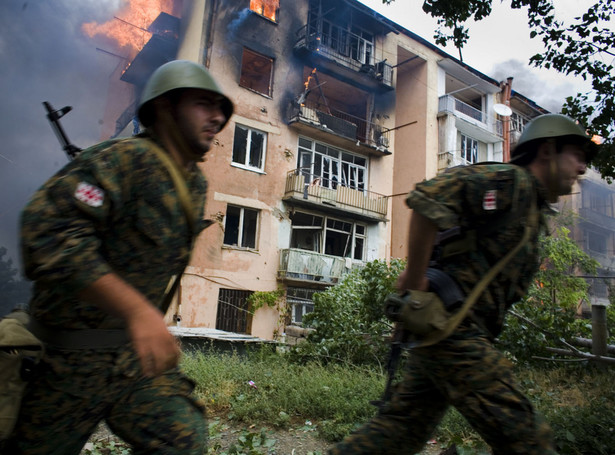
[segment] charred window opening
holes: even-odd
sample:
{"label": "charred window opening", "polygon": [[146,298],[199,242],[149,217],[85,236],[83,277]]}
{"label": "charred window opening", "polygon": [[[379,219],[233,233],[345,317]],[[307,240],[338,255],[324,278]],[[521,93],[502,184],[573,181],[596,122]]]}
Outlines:
{"label": "charred window opening", "polygon": [[250,0],[250,10],[275,22],[279,21],[278,20],[279,6],[279,0]]}
{"label": "charred window opening", "polygon": [[291,248],[297,248],[333,256],[344,257],[363,261],[365,257],[366,235],[366,226],[352,222],[300,212],[295,212],[292,221]]}
{"label": "charred window opening", "polygon": [[269,97],[271,97],[272,93],[273,65],[273,59],[257,53],[248,49],[244,48],[242,58],[240,81],[239,85]]}

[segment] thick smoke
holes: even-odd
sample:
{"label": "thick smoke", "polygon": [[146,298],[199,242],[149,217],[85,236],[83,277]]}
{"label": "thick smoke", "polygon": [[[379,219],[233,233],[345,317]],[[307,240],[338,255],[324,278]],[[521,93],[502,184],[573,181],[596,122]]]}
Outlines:
{"label": "thick smoke", "polygon": [[96,50],[97,43],[82,34],[81,24],[88,21],[105,21],[111,19],[120,2],[100,0],[2,0],[0,4],[0,80],[2,84],[3,96],[0,105],[0,135],[2,142],[0,153],[0,246],[5,246],[14,263],[19,263],[18,250],[18,220],[21,209],[37,188],[68,161],[47,120],[42,101],[48,101],[57,110],[69,104],[74,109],[60,120],[68,137],[75,146],[84,148],[100,140],[100,129],[105,108],[109,77],[119,62],[116,57]]}

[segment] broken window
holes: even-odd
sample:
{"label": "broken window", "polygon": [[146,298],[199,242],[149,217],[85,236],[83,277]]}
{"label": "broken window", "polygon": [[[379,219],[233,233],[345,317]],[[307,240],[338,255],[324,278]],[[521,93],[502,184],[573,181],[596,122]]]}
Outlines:
{"label": "broken window", "polygon": [[239,85],[262,94],[270,97],[272,93],[273,67],[273,59],[257,53],[248,49],[244,48],[242,58],[240,80]]}
{"label": "broken window", "polygon": [[230,205],[228,205],[225,220],[224,238],[223,245],[232,246],[249,249],[256,249],[256,244],[258,221],[258,210]]}
{"label": "broken window", "polygon": [[250,169],[262,171],[264,170],[267,133],[242,125],[236,124],[233,146],[232,162],[237,165]]}
{"label": "broken window", "polygon": [[352,222],[300,212],[295,212],[292,218],[291,248],[303,249],[333,256],[353,258],[362,261],[365,257],[366,235],[366,226]]}
{"label": "broken window", "polygon": [[361,191],[365,191],[367,180],[367,168],[368,162],[366,157],[356,155],[304,138],[299,138],[298,168],[305,177],[307,183],[316,183],[325,188],[336,189],[339,184]]}
{"label": "broken window", "polygon": [[275,22],[277,22],[278,18],[279,6],[279,0],[250,0],[250,10]]}

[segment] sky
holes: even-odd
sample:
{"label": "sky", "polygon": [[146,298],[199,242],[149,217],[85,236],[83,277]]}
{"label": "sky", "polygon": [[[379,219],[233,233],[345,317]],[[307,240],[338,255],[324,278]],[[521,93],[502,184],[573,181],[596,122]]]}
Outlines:
{"label": "sky", "polygon": [[[0,239],[0,247],[5,246],[14,264],[18,264],[18,237],[17,230],[19,213],[35,190],[68,161],[46,117],[43,101],[48,101],[56,109],[71,105],[74,109],[60,120],[72,144],[83,148],[99,141],[105,103],[110,76],[120,62],[117,57],[97,49],[106,46],[83,34],[80,27],[83,23],[95,21],[101,23],[111,19],[123,0],[0,0],[0,78],[2,94],[0,105]],[[525,12],[514,12],[494,0],[494,16],[471,26],[471,39],[463,52],[464,62],[496,80],[514,76],[513,88],[545,108],[558,111],[565,97],[575,93],[583,85],[578,81],[530,68],[527,63],[530,56],[540,50],[539,44],[530,41]],[[381,0],[363,0],[365,4],[431,42],[436,22],[422,12],[420,0],[397,0],[390,6],[383,6]],[[556,0],[557,8],[571,9],[577,4],[587,4],[588,0]],[[458,58],[456,50],[450,46],[444,50]]]}
{"label": "sky", "polygon": [[[492,13],[486,18],[477,22],[471,21],[467,23],[471,37],[462,50],[463,62],[494,79],[503,80],[513,76],[512,89],[533,100],[541,106],[553,112],[559,112],[566,97],[589,90],[590,85],[580,78],[564,75],[554,70],[539,69],[529,65],[529,58],[543,49],[541,39],[530,39],[530,30],[527,24],[527,9],[514,10],[510,8],[510,0],[492,0]],[[422,11],[422,0],[396,0],[388,5],[383,5],[382,0],[358,0],[364,4],[433,44],[434,31],[437,27],[437,20]],[[567,22],[586,11],[589,6],[596,2],[592,0],[554,0],[556,11],[556,18]],[[441,49],[459,60],[459,53],[455,47],[450,44]]]}

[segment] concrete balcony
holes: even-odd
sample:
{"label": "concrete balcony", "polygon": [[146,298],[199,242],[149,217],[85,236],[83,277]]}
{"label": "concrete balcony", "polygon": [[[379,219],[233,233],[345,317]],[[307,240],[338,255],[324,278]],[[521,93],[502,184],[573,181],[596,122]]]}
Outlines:
{"label": "concrete balcony", "polygon": [[460,156],[460,151],[451,152],[438,153],[438,172],[441,172],[448,168],[463,165],[463,166],[471,164],[471,163]]}
{"label": "concrete balcony", "polygon": [[297,284],[305,284],[308,282],[314,284],[319,284],[324,287],[336,284],[345,274],[349,273],[352,269],[362,267],[364,263],[359,263],[348,258],[326,255],[311,251],[300,249],[290,248],[280,250],[280,258],[278,272],[278,278],[288,282],[294,282]]}
{"label": "concrete balcony", "polygon": [[503,126],[502,122],[474,107],[450,95],[444,95],[439,98],[439,107],[438,111],[439,115],[451,114],[473,126],[478,130],[482,130],[490,134],[502,138],[503,136]]}
{"label": "concrete balcony", "polygon": [[315,176],[299,169],[288,172],[286,180],[285,193],[282,200],[307,207],[371,222],[386,220],[388,205],[388,197],[377,193],[353,188],[332,182],[323,182],[320,176]]}
{"label": "concrete balcony", "polygon": [[606,230],[615,231],[615,218],[601,213],[590,208],[579,208],[578,213],[580,218],[582,222],[584,222],[595,225]]}
{"label": "concrete balcony", "polygon": [[[335,136],[338,140],[338,144],[348,149],[361,151],[367,153],[381,155],[389,155],[390,133],[388,129],[359,117],[337,110],[324,107],[317,103],[307,101],[299,105],[293,101],[290,112],[289,124],[295,124],[299,130],[318,130],[321,134],[325,132],[328,137]],[[335,139],[328,139],[328,142],[335,141]]]}
{"label": "concrete balcony", "polygon": [[312,63],[325,67],[351,79],[357,84],[367,88],[376,88],[393,89],[393,67],[384,60],[374,63],[370,56],[363,56],[363,61],[352,57],[352,52],[349,43],[354,41],[358,42],[362,39],[351,32],[346,32],[346,41],[340,41],[334,46],[324,44],[322,36],[318,31],[318,27],[305,25],[296,32],[296,41],[294,47],[296,53],[309,56]]}

